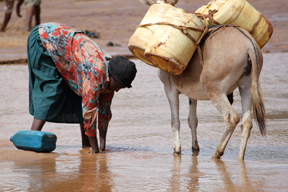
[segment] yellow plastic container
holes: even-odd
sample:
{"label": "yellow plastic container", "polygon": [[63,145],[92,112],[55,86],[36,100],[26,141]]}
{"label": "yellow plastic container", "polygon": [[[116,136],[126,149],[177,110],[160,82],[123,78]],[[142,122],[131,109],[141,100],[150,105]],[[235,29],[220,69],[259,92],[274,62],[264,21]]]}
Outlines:
{"label": "yellow plastic container", "polygon": [[[162,70],[174,75],[179,75],[184,71],[188,64],[197,47],[193,41],[182,32],[182,30],[176,28],[169,25],[159,25],[152,38],[149,42],[145,51],[145,57],[155,66]],[[193,14],[187,13],[183,10],[178,8],[172,8],[167,11],[162,20],[164,22],[178,26],[193,27],[201,30],[205,30],[205,25],[203,21]],[[197,41],[203,33],[192,29],[187,29],[187,32]]]}
{"label": "yellow plastic container", "polygon": [[156,23],[161,22],[164,15],[169,9],[173,7],[172,5],[168,4],[153,4],[148,10],[141,22],[140,25],[149,24],[153,24],[155,25],[151,25],[142,27],[138,27],[130,39],[128,45],[129,50],[138,58],[144,62],[150,65],[155,66],[145,58],[144,53],[147,46],[154,33],[158,26]]}
{"label": "yellow plastic container", "polygon": [[[255,9],[252,5],[245,0],[211,0],[208,4],[201,7],[194,13],[208,14],[209,10],[217,10],[219,11],[212,16],[218,23],[223,24],[231,24],[236,26],[240,26],[240,27],[249,31],[256,41],[260,48],[261,48],[267,43],[271,36],[273,32],[273,28],[270,22],[266,18],[262,16],[260,12]],[[211,21],[207,21],[209,25],[215,25]]]}

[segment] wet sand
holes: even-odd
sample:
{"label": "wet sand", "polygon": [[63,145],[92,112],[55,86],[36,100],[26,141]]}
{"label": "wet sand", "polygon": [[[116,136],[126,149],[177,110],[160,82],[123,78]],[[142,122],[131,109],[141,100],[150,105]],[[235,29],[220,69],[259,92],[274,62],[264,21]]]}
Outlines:
{"label": "wet sand", "polygon": [[[0,191],[288,191],[288,136],[287,132],[288,114],[288,86],[287,73],[288,53],[283,51],[288,50],[286,28],[287,8],[284,0],[278,0],[265,5],[266,0],[250,2],[270,20],[274,27],[274,34],[268,44],[263,48],[264,56],[264,64],[260,79],[265,101],[267,117],[267,137],[262,137],[255,123],[248,144],[244,164],[237,161],[241,135],[240,124],[236,129],[221,160],[210,160],[224,130],[224,123],[220,114],[210,101],[199,101],[197,110],[199,121],[198,130],[199,154],[193,154],[191,150],[191,134],[187,123],[188,107],[188,99],[181,94],[180,101],[181,133],[182,155],[173,155],[172,132],[170,122],[170,110],[162,85],[157,76],[157,70],[138,60],[134,60],[138,70],[137,76],[130,89],[122,90],[115,95],[112,106],[113,117],[110,123],[107,139],[107,151],[91,156],[90,149],[81,147],[80,132],[79,126],[74,124],[63,124],[47,123],[42,130],[55,133],[58,137],[56,150],[51,153],[38,153],[16,149],[8,139],[19,130],[28,130],[32,122],[32,117],[28,111],[28,70],[26,64],[6,65],[0,65],[1,86],[0,97]],[[43,2],[43,22],[54,20],[76,26],[83,29],[95,30],[100,32],[100,38],[95,40],[99,45],[115,54],[129,54],[127,47],[128,40],[148,8],[135,0],[125,0],[131,2],[129,6],[115,0],[107,1],[69,1],[59,0],[57,4],[63,9],[56,14],[59,9],[53,9],[52,3]],[[21,24],[25,20],[18,20],[14,15],[10,23],[18,22],[19,26],[15,28],[11,25],[5,34],[0,33],[0,51],[1,59],[12,60],[16,58],[25,58],[25,51],[26,33],[21,32]],[[192,3],[180,0],[179,6],[192,11],[204,3],[199,0]],[[241,115],[241,104],[238,90],[236,89],[233,106],[237,113]],[[121,44],[121,48],[113,48],[104,46],[109,41]],[[8,35],[15,37],[15,41],[9,41]],[[92,23],[99,27],[94,28],[88,23]],[[26,9],[22,9],[23,16]],[[0,1],[1,7],[4,3]],[[73,14],[74,10],[78,15]]]}

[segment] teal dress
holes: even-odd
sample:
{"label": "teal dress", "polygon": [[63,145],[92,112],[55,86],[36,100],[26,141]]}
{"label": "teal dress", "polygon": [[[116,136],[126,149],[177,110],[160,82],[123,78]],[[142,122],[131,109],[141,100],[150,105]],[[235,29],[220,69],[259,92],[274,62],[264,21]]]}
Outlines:
{"label": "teal dress", "polygon": [[29,113],[35,117],[33,118],[39,119],[44,121],[62,123],[83,123],[82,108],[82,97],[77,95],[68,85],[62,77],[54,63],[52,59],[50,54],[45,50],[41,42],[38,29],[40,27],[36,26],[31,32],[28,39],[27,46],[28,63],[29,75]]}

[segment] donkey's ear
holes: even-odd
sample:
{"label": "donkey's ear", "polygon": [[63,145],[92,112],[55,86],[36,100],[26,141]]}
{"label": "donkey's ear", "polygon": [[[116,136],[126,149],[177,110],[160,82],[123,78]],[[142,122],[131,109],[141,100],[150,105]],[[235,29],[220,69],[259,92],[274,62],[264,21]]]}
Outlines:
{"label": "donkey's ear", "polygon": [[141,2],[146,5],[149,5],[150,6],[157,3],[166,3],[174,5],[177,3],[178,3],[179,0],[138,0]]}
{"label": "donkey's ear", "polygon": [[165,0],[163,1],[169,4],[175,5],[180,1],[178,0]]}
{"label": "donkey's ear", "polygon": [[139,0],[140,2],[146,5],[150,6],[158,2],[158,0]]}

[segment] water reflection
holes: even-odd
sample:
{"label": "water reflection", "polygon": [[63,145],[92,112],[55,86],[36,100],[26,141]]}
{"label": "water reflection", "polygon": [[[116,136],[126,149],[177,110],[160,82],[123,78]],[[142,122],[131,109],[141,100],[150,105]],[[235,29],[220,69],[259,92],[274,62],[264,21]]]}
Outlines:
{"label": "water reflection", "polygon": [[30,164],[32,165],[29,166],[30,168],[28,173],[29,177],[34,179],[29,179],[29,190],[44,191],[45,191],[50,184],[49,180],[53,179],[57,177],[56,170],[56,159],[54,158],[52,158],[48,160],[46,159],[42,159],[36,162]]}
{"label": "water reflection", "polygon": [[244,162],[241,162],[239,161],[241,168],[240,174],[241,178],[241,182],[242,186],[251,186],[251,182],[249,180],[247,176],[247,171],[246,166]]}
{"label": "water reflection", "polygon": [[194,172],[194,177],[192,174],[190,177],[190,182],[188,184],[188,189],[191,191],[197,191],[198,188],[199,190],[199,176],[200,178],[201,174],[199,174],[198,166],[198,162],[197,155],[198,157],[198,152],[193,152],[192,159],[192,163],[189,169],[190,173],[193,174]]}
{"label": "water reflection", "polygon": [[236,190],[236,186],[234,184],[231,180],[231,176],[229,172],[228,172],[224,163],[221,159],[213,159],[217,166],[217,169],[219,173],[220,177],[221,177],[224,184],[225,191],[234,191]]}
{"label": "water reflection", "polygon": [[[187,160],[185,156],[178,155],[174,155],[173,160],[173,164],[171,170],[171,177],[169,181],[168,191],[174,192],[175,191],[210,191],[212,188],[217,191],[250,191],[248,192],[259,191],[265,184],[265,179],[259,179],[251,170],[247,169],[244,161],[234,162],[229,161],[226,163],[220,159],[214,159],[208,160],[215,163],[215,166],[210,166],[209,163],[198,162],[198,158],[195,154],[191,156],[191,164],[188,168]],[[249,173],[251,174],[251,177],[248,177]]]}
{"label": "water reflection", "polygon": [[181,186],[180,183],[180,179],[181,165],[180,167],[181,161],[181,155],[174,154],[173,166],[172,171],[171,169],[172,174],[170,182],[170,190],[168,191],[182,191],[180,190]]}
{"label": "water reflection", "polygon": [[[224,162],[220,159],[213,159],[213,160],[215,163],[220,176],[224,184],[223,189],[220,190],[227,191],[237,191],[240,189],[243,191],[259,191],[259,189],[258,187],[262,185],[259,183],[254,187],[247,175],[247,171],[246,166],[244,161],[239,161],[239,164],[234,166],[238,166],[229,171],[228,170],[231,169],[231,165],[230,164],[228,169],[227,168]],[[233,169],[239,170],[236,168],[240,166],[240,168],[239,173],[234,174],[236,173],[235,172]],[[239,175],[240,176],[240,180],[239,182],[239,178],[236,178],[235,175]]]}
{"label": "water reflection", "polygon": [[[113,184],[108,164],[109,159],[107,158],[105,153],[92,155],[85,154],[79,155],[63,155],[58,158],[44,158],[40,160],[29,162],[31,163],[16,162],[14,170],[18,173],[22,173],[26,175],[18,182],[22,185],[21,190],[36,191],[107,191],[111,191]],[[84,153],[81,150],[80,153]]]}
{"label": "water reflection", "polygon": [[21,162],[15,162],[13,169],[13,175],[9,175],[10,177],[17,176],[15,177],[20,176],[17,181],[17,183],[15,180],[13,184],[13,188],[10,188],[9,191],[12,190],[29,191],[33,190],[34,191],[40,191],[44,190],[48,186],[50,186],[46,183],[50,183],[50,179],[56,177],[56,162],[55,158],[50,158],[52,159],[43,159],[35,161],[27,162],[24,163],[20,161]]}
{"label": "water reflection", "polygon": [[[197,191],[199,188],[199,177],[203,175],[204,174],[199,174],[198,165],[197,155],[192,155],[191,158],[191,165],[188,170],[187,170],[186,163],[184,163],[182,170],[181,167],[181,155],[178,155],[174,154],[173,166],[172,171],[171,169],[172,174],[170,182],[170,186],[168,191]],[[184,174],[181,172],[185,172]]]}
{"label": "water reflection", "polygon": [[104,153],[100,155],[99,154],[93,155],[84,155],[80,156],[81,162],[78,173],[79,175],[79,180],[83,181],[82,182],[82,187],[78,190],[83,191],[88,191],[92,189],[99,191],[111,191],[112,189],[112,183],[111,172],[109,171],[109,167],[107,163],[108,162],[108,158],[107,158],[105,153]]}

